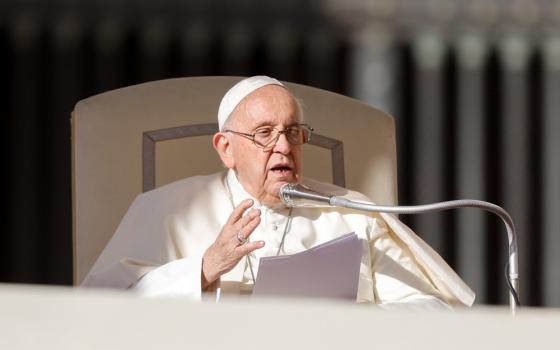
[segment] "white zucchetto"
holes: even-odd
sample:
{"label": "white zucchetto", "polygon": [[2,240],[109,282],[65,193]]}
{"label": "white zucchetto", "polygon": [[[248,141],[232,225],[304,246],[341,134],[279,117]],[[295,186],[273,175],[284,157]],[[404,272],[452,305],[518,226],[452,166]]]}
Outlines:
{"label": "white zucchetto", "polygon": [[254,91],[266,85],[275,85],[284,86],[281,82],[276,79],[265,76],[254,76],[242,80],[236,84],[226,92],[220,103],[218,113],[218,119],[219,129],[221,132],[226,121],[236,107],[241,101],[241,100]]}

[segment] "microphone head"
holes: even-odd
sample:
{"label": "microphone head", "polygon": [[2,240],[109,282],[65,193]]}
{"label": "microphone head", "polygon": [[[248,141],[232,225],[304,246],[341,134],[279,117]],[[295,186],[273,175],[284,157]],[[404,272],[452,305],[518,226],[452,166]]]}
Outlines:
{"label": "microphone head", "polygon": [[294,206],[295,204],[292,199],[292,194],[294,190],[297,185],[296,183],[286,183],[281,186],[279,192],[279,196],[283,203],[288,206]]}
{"label": "microphone head", "polygon": [[329,204],[330,202],[331,195],[328,195],[317,192],[301,184],[297,183],[286,183],[280,187],[279,196],[285,205],[292,207],[312,206],[316,206],[320,205]]}

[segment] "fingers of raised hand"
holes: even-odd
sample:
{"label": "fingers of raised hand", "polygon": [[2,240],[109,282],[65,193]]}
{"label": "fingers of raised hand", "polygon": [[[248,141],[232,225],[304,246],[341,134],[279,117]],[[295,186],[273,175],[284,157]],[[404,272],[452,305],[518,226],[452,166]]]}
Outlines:
{"label": "fingers of raised hand", "polygon": [[254,231],[260,222],[260,210],[256,209],[252,209],[242,218],[234,225],[235,229],[235,236],[236,240],[245,241]]}
{"label": "fingers of raised hand", "polygon": [[205,258],[206,270],[210,272],[210,276],[215,270],[218,277],[235,266],[240,259],[251,252],[264,246],[264,241],[250,242],[246,241],[260,223],[260,210],[256,209],[251,209],[244,216],[243,213],[253,205],[251,199],[243,202],[237,207],[236,207],[216,240],[205,253]]}
{"label": "fingers of raised hand", "polygon": [[253,200],[249,199],[247,199],[243,201],[236,207],[234,209],[230,215],[226,224],[227,225],[228,224],[232,225],[234,224],[242,218],[244,212],[248,209],[253,205]]}
{"label": "fingers of raised hand", "polygon": [[240,256],[244,256],[248,254],[257,249],[261,248],[265,245],[264,241],[257,241],[253,242],[249,242],[243,245],[238,246],[236,249]]}

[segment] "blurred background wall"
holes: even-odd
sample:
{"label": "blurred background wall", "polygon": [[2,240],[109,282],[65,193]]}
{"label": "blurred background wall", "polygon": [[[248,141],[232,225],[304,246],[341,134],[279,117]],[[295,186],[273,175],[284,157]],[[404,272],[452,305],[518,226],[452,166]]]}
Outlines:
{"label": "blurred background wall", "polygon": [[[397,122],[399,169],[399,203],[414,204],[468,197],[487,200],[503,206],[512,214],[519,233],[522,303],[539,306],[560,306],[560,109],[560,1],[530,0],[355,0],[259,1],[255,0],[157,1],[104,0],[31,1],[1,0],[0,5],[0,114],[2,118],[2,162],[7,180],[0,241],[0,282],[72,284],[71,234],[70,113],[78,100],[104,91],[148,81],[183,76],[265,74],[346,94],[377,106],[393,114]],[[456,212],[402,218],[433,246],[478,293],[478,304],[507,304],[504,274],[507,251],[506,233],[497,218],[468,209]]]}

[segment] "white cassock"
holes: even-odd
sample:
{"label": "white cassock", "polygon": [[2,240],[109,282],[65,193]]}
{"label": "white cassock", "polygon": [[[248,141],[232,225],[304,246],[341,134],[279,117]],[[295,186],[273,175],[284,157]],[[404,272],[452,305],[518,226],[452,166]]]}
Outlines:
{"label": "white cassock", "polygon": [[[181,180],[140,195],[134,201],[108,244],[84,280],[82,285],[125,289],[129,288],[144,296],[179,295],[198,300],[202,299],[201,284],[202,256],[208,247],[213,243],[235,206],[245,199],[252,198],[238,181],[232,170],[205,176],[197,176]],[[423,305],[429,308],[447,305],[473,305],[474,293],[446,263],[440,256],[392,214],[365,214],[352,210],[322,206],[293,208],[290,221],[289,209],[282,205],[272,208],[260,204],[253,198],[256,207],[262,211],[260,224],[250,237],[251,241],[264,240],[266,245],[250,255],[253,270],[257,275],[259,257],[276,255],[281,244],[282,236],[286,232],[280,254],[295,254],[347,233],[354,232],[364,241],[360,272],[357,302],[383,304],[387,306],[410,305]],[[215,295],[221,296],[251,293],[253,282],[247,259],[242,259],[231,271],[221,276]],[[330,184],[304,179],[302,183],[319,192],[340,195],[353,200],[369,201],[361,194]]]}

